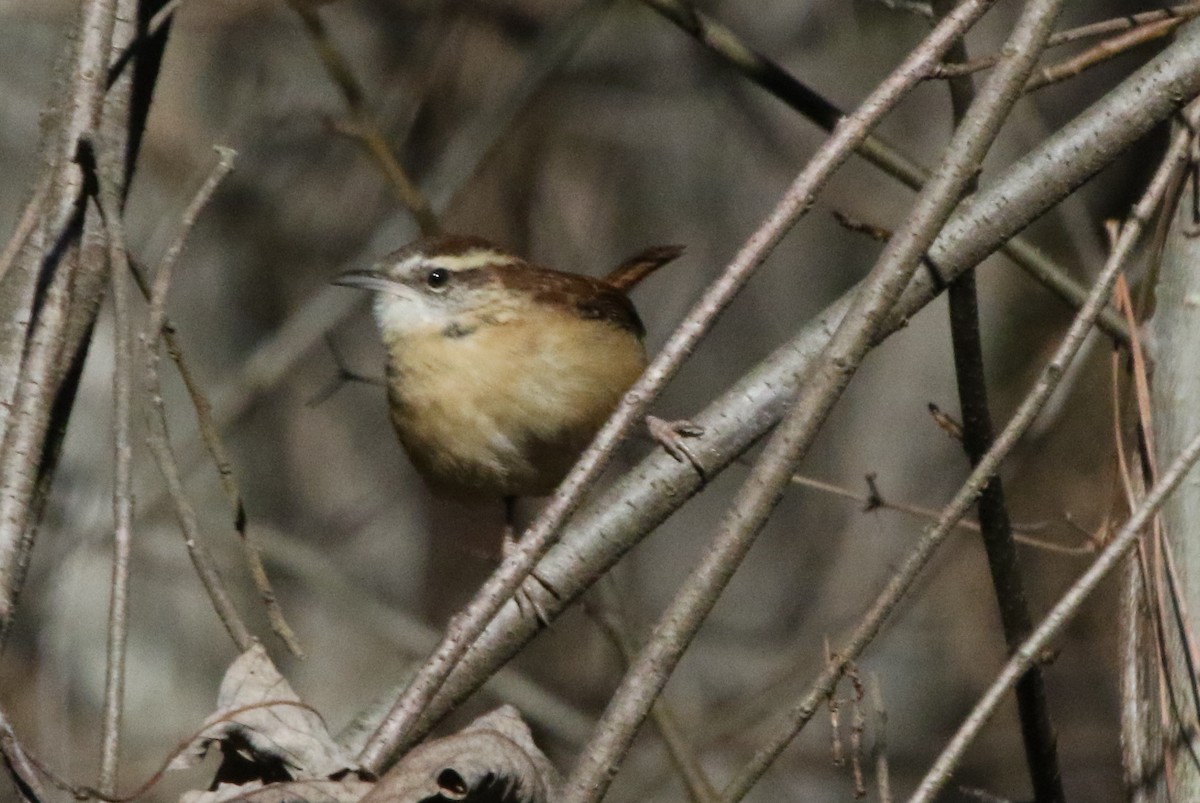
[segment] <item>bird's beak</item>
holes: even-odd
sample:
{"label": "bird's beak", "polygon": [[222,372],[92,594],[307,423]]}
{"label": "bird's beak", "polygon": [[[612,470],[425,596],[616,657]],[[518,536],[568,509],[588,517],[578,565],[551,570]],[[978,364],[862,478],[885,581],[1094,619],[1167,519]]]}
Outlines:
{"label": "bird's beak", "polygon": [[331,284],[371,291],[386,292],[399,295],[400,291],[406,288],[398,282],[377,271],[371,270],[352,270],[341,274]]}

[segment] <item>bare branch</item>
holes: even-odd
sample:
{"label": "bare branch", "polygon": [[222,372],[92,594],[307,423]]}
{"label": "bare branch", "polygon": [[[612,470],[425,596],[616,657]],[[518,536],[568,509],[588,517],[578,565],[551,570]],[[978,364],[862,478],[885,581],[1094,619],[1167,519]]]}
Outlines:
{"label": "bare branch", "polygon": [[[129,564],[133,539],[132,446],[131,436],[133,345],[127,276],[123,269],[110,271],[114,312],[113,416],[114,420],[114,549],[110,598],[101,764],[98,788],[107,794],[115,793],[125,684],[125,666],[128,625]],[[99,205],[105,222],[110,266],[127,265],[128,255],[121,216],[120,184],[122,179],[122,164],[113,144],[91,142],[99,158],[96,173]]]}
{"label": "bare branch", "polygon": [[[660,699],[653,707],[651,715],[673,764],[677,770],[693,803],[715,803],[718,799],[717,793],[682,731],[675,716],[665,699]],[[598,601],[587,605],[588,611],[620,656],[623,667],[629,667],[637,651],[621,602],[611,578],[598,583]]]}
{"label": "bare branch", "polygon": [[[1037,629],[1015,652],[993,685],[926,776],[913,800],[928,800],[948,779],[950,771],[966,746],[995,710],[1000,698],[1033,663],[1049,642],[1073,616],[1096,584],[1114,567],[1128,548],[1133,545],[1142,526],[1151,519],[1169,494],[1182,479],[1200,454],[1200,435],[1180,455],[1121,530],[1082,577],[1069,590]],[[1168,151],[1145,192],[1123,226],[1095,289],[1109,292],[1153,213],[1161,203],[1175,171],[1187,155],[1191,132],[1185,130],[1176,134]],[[1062,354],[1074,334],[1080,342],[1085,331],[1077,319],[1055,355]],[[997,446],[1005,442],[1005,436],[1012,428],[1012,422],[997,441]],[[1027,405],[1023,403],[1014,420],[1020,418]],[[1020,666],[1020,671],[1012,675],[1013,668]]]}
{"label": "bare branch", "polygon": [[[1106,303],[1117,276],[1129,258],[1137,238],[1156,203],[1161,201],[1176,161],[1182,157],[1185,143],[1177,138],[1172,151],[1164,161],[1147,191],[1133,212],[1120,241],[1113,250],[1084,307],[1074,320],[1051,360],[993,445],[978,463],[952,502],[946,507],[938,524],[925,534],[915,550],[906,558],[837,655],[845,662],[854,660],[878,632],[887,618],[958,519],[963,515],[1006,456],[1035,419],[1061,381],[1064,371],[1077,354],[1099,311]],[[763,747],[727,789],[728,799],[740,799],[756,779],[809,720],[819,703],[837,681],[839,672],[827,668],[809,688],[801,700],[775,723]]]}
{"label": "bare branch", "polygon": [[[1012,57],[995,72],[977,103],[946,149],[942,165],[920,193],[908,220],[892,239],[859,290],[812,373],[808,375],[793,406],[774,432],[701,560],[660,619],[646,647],[618,689],[566,785],[563,799],[573,803],[596,799],[602,793],[651,704],[780,499],[786,483],[881,330],[890,311],[920,264],[923,256],[954,207],[997,133],[1045,41],[1061,0],[1029,3],[1008,44]],[[964,2],[934,28],[934,37],[971,6]],[[933,45],[927,40],[913,52],[922,57]]]}
{"label": "bare branch", "polygon": [[[975,272],[970,270],[950,283],[947,292],[955,374],[962,416],[961,443],[971,466],[975,467],[994,442],[994,432],[986,384]],[[997,474],[981,489],[977,503],[981,533],[1007,648],[1010,653],[1029,635],[1033,626],[1002,480]],[[1016,694],[1026,760],[1037,803],[1056,803],[1064,800],[1055,736],[1049,712],[1044,681],[1040,668],[1035,666],[1019,682]],[[954,121],[963,120],[975,98],[975,87],[970,76],[950,79],[949,91]],[[935,16],[942,16],[954,7],[955,0],[932,0]],[[961,39],[948,54],[956,61],[967,61],[966,44]]]}
{"label": "bare branch", "polygon": [[[1200,14],[1200,2],[1192,2],[1166,8],[1141,12],[1085,25],[1053,34],[1047,48],[1055,47],[1088,38],[1114,33],[1120,33],[1165,22],[1183,22]],[[935,71],[934,78],[949,78],[971,74],[994,66],[1000,58],[997,53],[964,62],[942,64]]]}
{"label": "bare branch", "polygon": [[[39,224],[27,239],[18,276],[7,270],[5,278],[20,282],[21,290],[12,295],[30,310],[22,328],[11,330],[3,347],[4,356],[15,358],[5,369],[4,385],[0,408],[0,550],[0,648],[6,640],[26,573],[40,506],[34,504],[44,475],[42,460],[54,402],[74,359],[76,343],[66,343],[74,312],[73,287],[93,282],[107,268],[102,260],[81,260],[75,246],[82,230],[84,209],[82,172],[75,160],[79,137],[98,127],[116,12],[116,0],[88,0],[82,4],[72,44],[73,56],[64,85],[58,130],[47,141],[50,184]],[[34,289],[40,278],[48,279],[39,309],[34,303]]]}
{"label": "bare branch", "polygon": [[1024,92],[1032,92],[1042,88],[1077,76],[1086,70],[1112,59],[1135,47],[1163,38],[1173,32],[1184,21],[1181,17],[1159,21],[1134,28],[1123,34],[1104,41],[1062,62],[1042,68],[1030,79],[1025,88]]}

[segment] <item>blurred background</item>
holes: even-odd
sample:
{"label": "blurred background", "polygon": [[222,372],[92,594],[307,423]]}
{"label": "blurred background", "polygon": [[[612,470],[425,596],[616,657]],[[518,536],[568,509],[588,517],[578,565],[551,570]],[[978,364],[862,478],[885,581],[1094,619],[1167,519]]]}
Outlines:
{"label": "blurred background", "polygon": [[[364,297],[328,282],[412,239],[417,230],[377,165],[339,127],[347,112],[294,12],[278,0],[184,2],[175,21],[129,206],[130,247],[153,266],[176,232],[180,213],[212,164],[214,143],[237,150],[237,166],[193,231],[171,289],[169,312],[233,451],[236,474],[284,610],[309,654],[295,661],[270,634],[245,568],[216,472],[198,447],[195,417],[174,371],[164,364],[172,434],[207,541],[246,614],[297,691],[335,730],[401,679],[497,561],[501,506],[465,506],[432,497],[394,440],[380,388],[352,382],[313,406],[344,365],[379,376],[383,357]],[[634,292],[653,352],[771,208],[825,135],[716,59],[670,22],[633,0],[592,7],[546,0],[342,0],[319,9],[404,166],[441,209],[446,229],[482,235],[548,266],[600,275],[645,245],[685,243],[687,254]],[[666,698],[718,786],[756,747],[755,725],[794,700],[821,665],[825,638],[840,641],[925,526],[921,520],[797,485],[782,503],[668,687]],[[12,642],[0,662],[0,695],[25,746],[74,783],[93,783],[98,763],[111,530],[111,318],[102,313]],[[150,456],[138,440],[138,507],[121,788],[141,783],[214,707],[220,675],[235,655],[195,576]],[[909,792],[998,668],[1005,650],[978,535],[958,532],[858,668],[878,678],[888,712],[888,752],[898,792]],[[850,161],[723,317],[657,406],[660,417],[691,416],[867,272],[881,246],[836,224],[833,210],[891,228],[904,219],[912,193],[859,159]],[[801,471],[864,494],[869,473],[887,500],[939,508],[967,474],[964,454],[928,415],[930,401],[958,416],[945,304],[937,301],[867,360]],[[1098,340],[1004,471],[1013,519],[1059,545],[1079,546],[1111,516],[1114,488],[1108,349]],[[843,108],[853,108],[928,30],[927,20],[871,0],[744,4],[722,0],[701,7]],[[513,662],[518,673],[478,695],[447,729],[505,699],[523,708],[545,750],[566,770],[621,675],[619,657],[586,613],[570,611]],[[1094,599],[1045,673],[1069,800],[1120,800],[1115,593]],[[11,231],[36,173],[39,127],[75,4],[56,0],[0,0],[0,235]],[[994,419],[1004,422],[1066,327],[1069,311],[998,257],[980,269],[980,294]],[[747,470],[735,464],[627,557],[613,575],[631,618],[648,628],[696,560]],[[1161,153],[1160,133],[1031,229],[1030,237],[1085,282],[1104,258],[1103,220],[1123,214]],[[1021,101],[983,170],[982,181],[1060,126],[1156,52],[1153,44]],[[853,792],[849,769],[832,765],[829,721],[808,727],[749,799],[848,800]],[[955,782],[1017,800],[1031,796],[1014,711],[1009,704],[971,751]],[[934,163],[951,130],[946,87],[929,81],[884,122],[882,133],[925,164]],[[680,800],[684,792],[652,727],[645,728],[609,800]],[[1087,565],[1088,556],[1021,547],[1035,619]],[[1001,4],[967,39],[972,54],[993,53],[1007,32],[1012,4]],[[1061,28],[1141,10],[1135,2],[1069,3]],[[150,797],[165,801],[208,782],[213,765],[166,779]],[[625,467],[651,447],[635,441],[621,455]],[[567,55],[545,76],[556,48]]]}

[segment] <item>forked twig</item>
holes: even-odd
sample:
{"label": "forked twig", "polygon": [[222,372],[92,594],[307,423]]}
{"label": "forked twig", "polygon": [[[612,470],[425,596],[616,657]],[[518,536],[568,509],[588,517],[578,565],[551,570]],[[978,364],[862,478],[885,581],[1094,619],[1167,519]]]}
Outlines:
{"label": "forked twig", "polygon": [[440,231],[440,225],[429,201],[411,179],[388,144],[381,127],[366,105],[364,90],[355,77],[349,63],[333,41],[320,17],[318,7],[304,0],[289,0],[289,4],[299,17],[327,73],[340,92],[351,116],[351,126],[343,129],[361,144],[380,166],[400,200],[413,216],[423,234],[429,235]]}
{"label": "forked twig", "polygon": [[[181,526],[190,557],[219,617],[240,651],[248,650],[255,640],[235,607],[207,549],[200,540],[198,519],[184,489],[175,457],[170,444],[165,406],[161,395],[158,342],[165,318],[165,304],[173,267],[181,251],[185,240],[201,210],[208,202],[221,180],[232,170],[234,153],[231,149],[218,147],[218,161],[181,217],[180,234],[164,256],[151,290],[148,320],[142,337],[145,350],[146,384],[151,405],[147,414],[148,432],[147,441],[163,476]],[[121,265],[123,271],[129,267]]]}

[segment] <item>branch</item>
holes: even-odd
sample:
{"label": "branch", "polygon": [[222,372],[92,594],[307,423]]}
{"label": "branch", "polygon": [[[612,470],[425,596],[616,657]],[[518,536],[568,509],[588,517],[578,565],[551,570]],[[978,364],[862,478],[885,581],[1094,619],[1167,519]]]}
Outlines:
{"label": "branch", "polygon": [[5,295],[4,311],[25,325],[12,328],[0,350],[0,365],[4,365],[0,402],[0,426],[4,430],[0,442],[0,649],[6,640],[24,580],[40,511],[34,501],[42,498],[49,475],[45,449],[55,405],[64,386],[74,387],[66,378],[78,371],[79,342],[67,342],[75,304],[94,302],[75,298],[74,287],[92,284],[105,273],[104,260],[82,260],[76,247],[84,222],[83,174],[75,160],[78,140],[85,132],[97,130],[116,13],[116,0],[88,0],[83,3],[71,43],[73,56],[63,85],[59,129],[47,138],[46,159],[50,184],[38,224],[26,241],[17,271],[7,271],[4,278],[15,283]]}
{"label": "branch", "polygon": [[[304,652],[298,638],[287,622],[266,571],[259,544],[248,528],[248,519],[243,498],[235,477],[232,458],[218,430],[207,395],[193,373],[184,353],[174,324],[164,313],[160,334],[165,351],[174,364],[192,404],[202,442],[217,471],[221,486],[230,507],[232,523],[243,550],[243,555],[253,581],[266,610],[270,627],[294,656],[303,657]],[[152,292],[147,272],[143,266],[131,260],[129,266],[138,288],[147,301],[151,300]],[[177,255],[182,248],[187,233],[185,229],[179,233],[169,252]]]}
{"label": "branch", "polygon": [[[59,459],[93,327],[107,281],[108,266],[99,218],[87,215],[83,173],[76,161],[82,135],[98,131],[107,140],[120,143],[123,173],[121,191],[123,198],[139,152],[141,127],[148,112],[166,35],[164,31],[137,53],[136,70],[124,72],[111,59],[114,44],[129,39],[136,18],[134,0],[83,0],[73,34],[67,38],[66,69],[51,105],[57,126],[46,134],[40,160],[46,165],[31,196],[45,196],[31,232],[13,239],[15,258],[0,277],[0,319],[11,322],[0,341],[0,522],[0,649],[7,636],[34,540]],[[136,7],[149,8],[154,1],[147,0]]]}
{"label": "branch", "polygon": [[[955,373],[962,417],[962,444],[970,465],[976,467],[995,439],[988,399],[974,270],[966,272],[949,284],[947,293]],[[1015,542],[1001,478],[997,474],[982,488],[977,503],[981,532],[1008,653],[1014,651],[1033,629]],[[1062,803],[1064,796],[1053,727],[1050,718],[1041,668],[1035,666],[1021,679],[1016,692],[1023,742],[1035,799],[1039,803]],[[969,75],[948,82],[954,120],[962,120],[975,99],[975,88]],[[956,0],[932,0],[937,18],[953,9]],[[956,61],[967,61],[966,43],[960,40],[948,54]]]}
{"label": "branch", "polygon": [[[924,535],[921,541],[900,566],[859,624],[848,642],[836,653],[842,666],[858,657],[879,630],[957,520],[964,514],[1021,436],[1026,432],[1059,384],[1107,300],[1118,275],[1126,263],[1147,219],[1163,196],[1176,162],[1183,156],[1185,141],[1177,139],[1172,150],[1164,160],[1146,193],[1138,204],[1089,295],[1088,301],[1072,323],[1050,362],[1045,366],[1033,388],[950,504],[946,507],[938,524]],[[842,669],[832,665],[809,688],[802,700],[774,724],[764,746],[726,790],[727,799],[738,800],[807,722],[839,678]],[[1200,39],[1198,28],[1192,37]]]}
{"label": "branch", "polygon": [[[1166,21],[1184,22],[1200,14],[1200,2],[1192,2],[1156,10],[1141,12],[1085,25],[1053,34],[1047,48],[1055,47],[1087,38],[1128,31]],[[1000,58],[998,53],[959,63],[947,63],[939,66],[935,71],[934,78],[949,78],[968,75],[994,66]]]}
{"label": "branch", "polygon": [[1026,84],[1024,91],[1028,93],[1077,76],[1086,70],[1110,60],[1136,47],[1162,38],[1175,31],[1182,22],[1183,18],[1174,18],[1148,24],[1132,29],[1125,33],[1103,41],[1088,49],[1066,60],[1040,69]]}
{"label": "branch", "polygon": [[[110,598],[101,762],[98,788],[106,794],[115,793],[125,681],[125,665],[128,624],[129,565],[133,535],[132,452],[131,429],[133,349],[127,277],[123,270],[110,271],[114,312],[113,416],[114,420],[114,550]],[[110,265],[124,265],[129,261],[121,216],[120,188],[123,177],[122,163],[112,143],[91,141],[91,145],[98,153],[97,177],[99,206],[105,223]]]}
{"label": "branch", "polygon": [[[660,699],[653,707],[651,716],[670,757],[693,803],[716,803],[718,796],[695,753],[682,732],[676,717],[666,701]],[[637,650],[619,597],[614,584],[610,578],[598,586],[598,601],[585,603],[592,618],[618,653],[623,667],[628,668],[636,655]]]}

